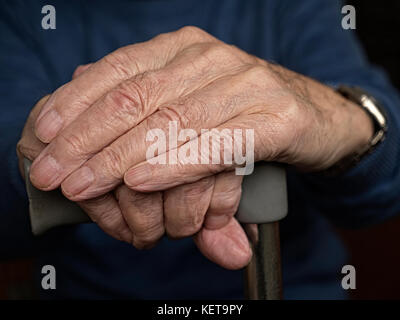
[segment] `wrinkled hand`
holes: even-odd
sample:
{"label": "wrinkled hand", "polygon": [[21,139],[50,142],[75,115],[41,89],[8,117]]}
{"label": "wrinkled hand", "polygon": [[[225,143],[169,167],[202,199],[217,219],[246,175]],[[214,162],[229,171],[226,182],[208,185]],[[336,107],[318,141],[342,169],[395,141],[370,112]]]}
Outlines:
{"label": "wrinkled hand", "polygon": [[[237,269],[246,265],[251,257],[251,251],[246,237],[236,220],[230,219],[236,211],[240,199],[242,178],[230,172],[208,177],[197,182],[170,189],[163,194],[159,192],[149,193],[140,193],[121,185],[114,191],[93,199],[78,202],[82,209],[109,234],[118,239],[131,243],[138,249],[153,247],[166,231],[171,237],[178,238],[195,234],[194,239],[201,252],[212,261],[228,269]],[[22,135],[17,147],[21,175],[24,176],[23,161],[24,156],[33,161],[46,146],[34,134],[34,124],[41,109],[50,96],[45,96],[33,108],[24,127]],[[74,77],[80,74],[85,68],[79,67],[75,72]]]}
{"label": "wrinkled hand", "polygon": [[[338,95],[331,89],[310,79],[250,55],[232,46],[223,43],[197,28],[187,27],[171,33],[158,36],[150,41],[121,48],[88,67],[76,78],[53,93],[35,122],[35,131],[40,140],[49,144],[34,161],[31,170],[31,179],[34,185],[43,190],[51,190],[60,186],[67,197],[75,201],[85,201],[106,194],[124,182],[133,192],[154,192],[166,190],[166,204],[171,188],[199,182],[222,172],[229,172],[241,164],[234,161],[215,164],[187,164],[179,161],[175,164],[151,164],[146,157],[149,148],[153,142],[145,140],[151,129],[161,129],[167,135],[170,122],[175,121],[178,129],[194,129],[198,137],[191,137],[191,141],[178,141],[177,146],[169,146],[151,160],[176,152],[185,153],[189,147],[202,139],[201,129],[233,130],[238,128],[254,130],[254,160],[279,161],[309,170],[321,170],[329,167],[342,158],[365,145],[372,134],[372,123],[364,111]],[[180,225],[182,219],[181,215],[164,212],[165,220]],[[186,217],[193,225],[197,223],[194,202]],[[106,230],[111,229],[103,219],[97,221]],[[220,149],[220,159],[224,158],[225,150]],[[230,218],[228,225],[236,222]],[[198,163],[205,159],[197,159]]]}

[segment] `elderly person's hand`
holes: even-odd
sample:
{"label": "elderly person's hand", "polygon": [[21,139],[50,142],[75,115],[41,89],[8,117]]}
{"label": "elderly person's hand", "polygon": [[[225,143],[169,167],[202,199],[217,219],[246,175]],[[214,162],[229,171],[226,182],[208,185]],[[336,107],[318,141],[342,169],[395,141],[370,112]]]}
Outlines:
{"label": "elderly person's hand", "polygon": [[[140,193],[121,185],[114,191],[93,199],[78,202],[82,209],[106,232],[117,239],[131,243],[137,248],[150,248],[163,236],[166,228],[169,235],[177,238],[193,234],[200,229],[202,222],[204,227],[194,236],[194,240],[202,253],[214,262],[228,269],[237,269],[246,265],[251,257],[251,251],[246,237],[236,220],[230,219],[235,213],[241,196],[241,176],[236,176],[233,171],[202,179],[196,182],[173,188],[164,193],[164,198],[161,192],[156,192],[149,194]],[[34,124],[38,115],[49,96],[44,96],[33,108],[28,118],[17,146],[17,151],[21,175],[24,176],[23,163],[24,157],[33,161],[46,146],[34,135]],[[86,67],[78,67],[73,76],[78,76]]]}
{"label": "elderly person's hand", "polygon": [[[366,145],[373,133],[372,122],[363,110],[320,83],[250,55],[236,48],[221,42],[197,28],[189,27],[171,33],[161,35],[147,42],[121,48],[88,67],[76,78],[53,93],[38,117],[35,125],[37,137],[48,145],[35,160],[31,169],[31,179],[34,185],[43,190],[51,190],[60,186],[67,197],[75,201],[87,200],[106,194],[124,182],[133,192],[152,192],[164,190],[164,205],[145,216],[157,216],[158,225],[162,224],[162,207],[164,207],[165,225],[192,224],[187,236],[202,229],[205,212],[214,206],[210,195],[200,199],[209,205],[199,216],[197,208],[199,199],[193,199],[182,218],[182,213],[169,215],[165,209],[169,195],[185,185],[215,178],[212,189],[218,188],[218,172],[224,180],[234,175],[233,169],[243,164],[242,158],[235,154],[239,145],[249,152],[254,146],[254,160],[278,161],[308,170],[323,170]],[[186,157],[179,157],[177,163],[171,162],[166,165],[163,161],[196,149],[206,134],[202,129],[214,129],[223,134],[238,129],[254,129],[254,141],[242,141],[235,139],[233,148],[220,148],[218,160],[230,158],[234,161],[215,161],[202,152],[192,153],[189,162]],[[149,149],[154,144],[148,134],[161,131],[169,138],[171,122],[176,124],[177,130],[194,129],[196,137],[186,131],[183,139],[159,149],[149,158]],[[107,222],[97,218],[98,223],[106,230],[113,229]],[[229,218],[225,226],[235,223],[235,230],[241,229],[235,221]],[[155,194],[141,195],[142,201],[154,202],[147,199]]]}

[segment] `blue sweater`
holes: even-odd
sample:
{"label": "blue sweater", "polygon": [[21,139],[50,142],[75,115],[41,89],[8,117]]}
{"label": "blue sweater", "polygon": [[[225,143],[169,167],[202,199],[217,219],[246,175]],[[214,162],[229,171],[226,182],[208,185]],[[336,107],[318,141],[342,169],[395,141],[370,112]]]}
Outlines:
{"label": "blue sweater", "polygon": [[15,148],[29,111],[38,99],[68,81],[77,65],[95,61],[121,46],[147,40],[160,33],[175,30],[186,25],[196,25],[224,41],[233,44],[254,55],[269,60],[333,86],[340,84],[358,85],[379,99],[388,113],[389,128],[386,140],[356,167],[339,177],[323,178],[313,174],[301,174],[292,170],[288,171],[289,215],[281,224],[284,290],[286,298],[343,298],[347,293],[340,287],[341,268],[347,262],[343,246],[332,231],[332,226],[355,227],[376,223],[400,213],[400,171],[400,102],[399,97],[382,72],[368,63],[353,33],[341,28],[341,5],[337,1],[305,0],[235,0],[87,1],[55,1],[50,2],[56,7],[56,30],[42,30],[41,25],[41,8],[49,1],[2,1],[0,9],[0,203],[0,259],[29,256],[35,257],[37,267],[35,274],[39,288],[41,276],[40,269],[45,264],[55,265],[57,272],[57,290],[40,291],[45,298],[239,298],[243,296],[242,272],[225,270],[211,263],[199,253],[191,239],[172,241],[164,239],[153,250],[139,251],[106,235],[94,224],[57,228],[35,239],[29,230],[28,205],[24,184],[18,172]]}

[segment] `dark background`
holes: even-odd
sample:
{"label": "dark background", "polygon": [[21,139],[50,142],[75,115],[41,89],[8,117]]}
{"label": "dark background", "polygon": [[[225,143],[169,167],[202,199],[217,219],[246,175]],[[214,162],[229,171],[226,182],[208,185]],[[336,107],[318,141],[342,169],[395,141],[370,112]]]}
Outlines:
{"label": "dark background", "polygon": [[[351,253],[351,263],[355,266],[357,273],[357,289],[351,292],[353,299],[400,299],[400,218],[394,218],[383,224],[366,229],[346,231],[339,230]],[[400,1],[374,0],[346,1],[356,8],[356,21],[357,27],[356,31],[364,47],[371,62],[384,68],[390,76],[393,84],[400,90],[400,15]]]}
{"label": "dark background", "polygon": [[[374,227],[358,230],[337,230],[350,250],[351,258],[350,263],[355,266],[357,273],[357,289],[350,292],[353,299],[400,299],[400,217]],[[382,66],[389,74],[394,85],[400,90],[400,47],[398,43],[400,38],[400,0],[391,1],[387,0],[359,0],[346,2],[356,7],[356,21],[357,27],[356,31],[365,48],[370,61],[374,64]],[[31,297],[32,289],[30,275],[31,261],[19,261],[0,264],[0,299]]]}
{"label": "dark background", "polygon": [[355,0],[346,2],[352,5],[356,8],[356,19],[357,27],[356,31],[364,47],[371,62],[383,67],[391,77],[393,84],[398,88],[400,88],[400,23],[400,1],[396,0]]}

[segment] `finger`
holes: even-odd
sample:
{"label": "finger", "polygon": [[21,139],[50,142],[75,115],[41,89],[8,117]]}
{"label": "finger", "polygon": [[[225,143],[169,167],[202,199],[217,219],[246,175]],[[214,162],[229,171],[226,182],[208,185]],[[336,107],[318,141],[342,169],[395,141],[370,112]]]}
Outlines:
{"label": "finger", "polygon": [[235,171],[218,173],[215,177],[215,183],[211,200],[210,205],[207,211],[204,223],[204,227],[211,230],[219,229],[228,224],[237,211],[241,197],[241,187],[243,179],[243,176],[235,174]]}
{"label": "finger", "polygon": [[46,146],[39,140],[38,140],[33,131],[34,127],[34,123],[40,111],[45,103],[49,99],[50,95],[46,95],[39,100],[33,108],[29,115],[25,125],[22,133],[21,138],[17,145],[17,152],[19,156],[24,156],[30,160],[34,160],[44,148]]}
{"label": "finger", "polygon": [[34,134],[34,122],[41,109],[50,96],[48,95],[40,99],[33,108],[29,115],[25,125],[16,149],[17,154],[19,163],[19,169],[23,178],[25,179],[25,172],[23,163],[23,159],[26,158],[32,161],[36,158],[45,147],[45,144],[40,141]]}
{"label": "finger", "polygon": [[180,186],[176,188],[171,189],[164,192],[164,212],[166,233],[172,238],[179,238],[193,235],[200,230],[203,224],[204,217],[206,213],[210,203],[214,185],[214,177],[208,177],[194,183]]}
{"label": "finger", "polygon": [[[255,114],[236,118],[213,130],[209,131],[179,147],[176,152],[173,150],[141,163],[127,170],[124,177],[125,184],[131,189],[142,192],[150,192],[164,190],[183,184],[191,183],[210,175],[214,175],[220,172],[234,170],[236,175],[247,175],[252,173],[254,168],[254,162],[262,160],[273,161],[276,156],[276,152],[279,141],[272,130],[268,136],[256,136],[267,130],[268,116]],[[170,159],[172,151],[179,156],[176,164],[166,163],[162,159]],[[186,161],[184,154],[191,153],[193,157]],[[210,141],[211,151],[205,141]]]}
{"label": "finger", "polygon": [[62,128],[64,128],[79,115],[107,92],[123,81],[146,71],[160,69],[179,52],[188,46],[197,42],[212,41],[212,37],[196,28],[191,27],[187,27],[174,32],[160,35],[146,42],[135,44],[120,48],[101,59],[92,65],[82,76],[74,78],[73,80],[55,91],[43,109],[38,118],[36,124],[36,134],[41,141],[46,142],[50,142]]}
{"label": "finger", "polygon": [[234,270],[246,267],[252,257],[252,252],[246,234],[236,219],[231,219],[227,225],[220,229],[215,230],[211,230],[204,228],[197,234],[194,236],[194,240],[197,246],[204,256],[213,262],[227,269]]}
{"label": "finger", "polygon": [[[166,67],[160,70],[144,73],[125,81],[106,94],[87,110],[56,137],[33,165],[32,172],[34,185],[45,190],[55,188],[66,176],[81,165],[85,161],[111,143],[121,135],[128,131],[165,104],[169,105],[159,116],[167,120],[177,116],[172,109],[170,102],[208,85],[215,77],[224,75],[220,68],[229,69],[227,62],[225,66],[217,65],[210,67],[207,55],[217,55],[218,46],[197,44],[194,48],[182,53]],[[35,177],[36,169],[36,162],[49,155],[53,158],[52,163],[56,162],[61,171],[58,177],[53,173],[54,180],[42,179]],[[65,189],[66,194],[76,195],[77,191]],[[201,103],[197,102],[197,110],[201,112]],[[199,56],[203,58],[195,60]],[[183,102],[179,102],[178,107]],[[187,111],[182,109],[182,113]],[[202,116],[197,114],[197,118]],[[135,140],[138,141],[137,134]],[[48,168],[43,170],[48,172]]]}
{"label": "finger", "polygon": [[158,240],[164,235],[163,211],[163,201],[162,194],[159,192],[149,194],[145,194],[133,191],[122,184],[116,191],[116,195],[123,215],[132,233],[132,244],[139,249],[150,248],[155,245]]}
{"label": "finger", "polygon": [[120,208],[116,199],[113,194],[107,192],[104,196],[84,201],[78,202],[79,206],[87,213],[93,222],[94,222],[105,232],[116,239],[125,241],[132,244],[132,233],[129,228],[123,216]]}
{"label": "finger", "polygon": [[[215,128],[246,109],[246,103],[248,103],[248,88],[244,85],[240,85],[240,80],[243,75],[239,74],[232,75],[232,81],[217,80],[212,84],[174,102],[159,107],[157,111],[95,155],[78,170],[70,175],[62,184],[63,191],[72,200],[76,201],[91,198],[113,189],[116,185],[120,184],[124,174],[129,168],[147,159],[154,157],[154,153],[164,153],[166,149],[172,149],[195,137],[204,129]],[[50,161],[45,165],[41,164],[41,168],[35,168],[35,162],[33,165],[32,174],[37,174],[32,179],[37,187],[46,190],[54,188],[72,171],[85,160],[72,160],[68,153],[62,152],[66,148],[54,147],[53,143],[60,138],[56,138],[46,151],[42,153],[37,161],[45,154],[57,159],[52,180],[49,187],[44,186],[44,180],[49,184],[49,179],[40,179],[40,171],[49,172],[52,162]],[[163,139],[165,143],[164,146],[156,147]],[[87,145],[83,149],[90,150],[91,146]],[[255,93],[254,101],[258,101]]]}
{"label": "finger", "polygon": [[83,73],[91,66],[94,64],[92,63],[88,63],[90,64],[79,65],[75,70],[72,76],[72,79],[75,79],[76,78]]}

